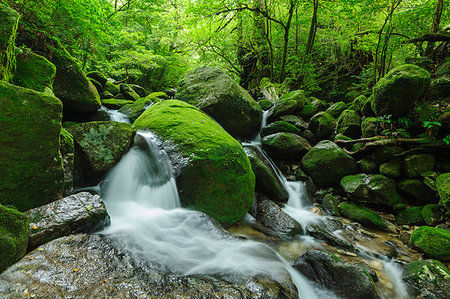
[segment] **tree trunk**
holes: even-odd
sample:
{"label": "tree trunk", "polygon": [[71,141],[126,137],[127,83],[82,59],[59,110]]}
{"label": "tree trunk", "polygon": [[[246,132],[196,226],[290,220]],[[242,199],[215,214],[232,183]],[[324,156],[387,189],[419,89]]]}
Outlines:
{"label": "tree trunk", "polygon": [[289,13],[287,22],[284,27],[284,37],[283,56],[281,70],[280,79],[280,83],[284,82],[285,77],[285,73],[287,57],[288,47],[289,37],[289,33],[294,10],[296,5],[295,1],[291,1],[290,4]]}
{"label": "tree trunk", "polygon": [[319,0],[313,0],[313,14],[308,38],[306,48],[305,54],[306,56],[311,54],[316,34],[317,28],[317,14],[319,2]]}
{"label": "tree trunk", "polygon": [[[439,29],[440,22],[443,10],[443,0],[437,0],[435,7],[432,27],[430,31],[430,33],[438,33]],[[432,56],[434,47],[434,42],[430,41],[429,41],[425,50],[425,56],[429,57]]]}

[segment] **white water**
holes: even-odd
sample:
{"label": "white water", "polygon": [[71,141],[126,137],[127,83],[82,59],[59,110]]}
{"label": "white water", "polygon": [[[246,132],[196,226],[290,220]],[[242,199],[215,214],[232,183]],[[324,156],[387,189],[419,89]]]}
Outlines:
{"label": "white water", "polygon": [[130,121],[128,117],[124,114],[120,112],[117,111],[119,110],[110,109],[106,107],[102,106],[99,110],[100,111],[105,111],[107,112],[109,116],[111,121],[115,121],[119,122],[130,123]]}
{"label": "white water", "polygon": [[222,274],[244,276],[264,274],[280,282],[290,276],[297,287],[301,298],[323,298],[323,292],[315,290],[303,276],[288,265],[273,249],[262,243],[234,238],[221,228],[212,223],[209,217],[201,213],[180,208],[180,203],[174,179],[170,171],[170,162],[166,155],[154,145],[154,137],[148,133],[138,133],[148,148],[134,146],[121,160],[108,176],[108,182],[104,191],[104,199],[112,224],[101,233],[109,235],[125,248],[138,257],[160,265],[162,269],[181,274]]}

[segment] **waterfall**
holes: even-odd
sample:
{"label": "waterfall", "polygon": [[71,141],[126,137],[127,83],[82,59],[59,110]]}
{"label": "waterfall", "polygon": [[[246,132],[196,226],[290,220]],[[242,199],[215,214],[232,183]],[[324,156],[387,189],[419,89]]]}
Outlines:
{"label": "waterfall", "polygon": [[106,111],[111,121],[115,121],[119,122],[130,123],[130,121],[128,117],[124,114],[120,112],[117,111],[119,110],[109,109],[106,107],[102,106],[99,110],[100,111]]}

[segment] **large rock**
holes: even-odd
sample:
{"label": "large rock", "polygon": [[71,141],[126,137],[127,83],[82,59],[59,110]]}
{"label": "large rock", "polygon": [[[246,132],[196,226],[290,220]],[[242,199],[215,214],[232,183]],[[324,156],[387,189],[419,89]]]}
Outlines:
{"label": "large rock", "polygon": [[415,65],[405,64],[391,70],[385,77],[378,81],[373,90],[372,108],[377,116],[391,115],[395,118],[404,115],[414,106],[415,102],[423,97],[431,82],[430,74],[425,70]]}
{"label": "large rock", "polygon": [[450,231],[444,229],[426,226],[421,226],[412,232],[410,239],[412,245],[418,248],[425,253],[426,256],[445,262],[450,262]]}
{"label": "large rock", "polygon": [[121,84],[120,85],[120,91],[123,96],[128,100],[133,101],[133,102],[138,100],[140,97],[131,87],[130,85],[123,83]]}
{"label": "large rock", "polygon": [[294,298],[298,296],[293,285],[284,278],[282,283],[275,281],[264,275],[252,276],[241,275],[232,279],[224,275],[185,275],[169,273],[159,265],[139,258],[118,246],[117,242],[100,235],[77,234],[58,239],[39,247],[0,275],[0,298],[19,298],[24,297],[25,292],[37,298],[58,298],[62,297],[79,298],[134,298],[138,297],[147,298],[230,298]]}
{"label": "large rock", "polygon": [[[407,265],[403,271],[402,278],[410,287],[413,291],[412,293],[420,298],[450,298],[450,271],[440,262],[429,258],[428,260],[416,261]],[[433,296],[429,296],[431,292]]]}
{"label": "large rock", "polygon": [[131,122],[134,122],[144,111],[150,107],[153,103],[161,101],[161,98],[168,96],[163,92],[154,92],[156,93],[152,93],[145,98],[141,98],[136,101],[132,104],[128,104],[119,109],[119,113],[120,112],[124,114],[129,118]]}
{"label": "large rock", "polygon": [[331,114],[334,118],[338,118],[344,110],[346,110],[348,105],[341,101],[342,102],[337,102],[331,105],[326,111],[327,113]]}
{"label": "large rock", "polygon": [[259,148],[245,147],[245,151],[250,160],[253,172],[255,173],[256,179],[256,191],[266,196],[270,199],[279,202],[287,202],[289,195],[284,185],[275,172],[269,161]]}
{"label": "large rock", "polygon": [[14,75],[14,84],[20,86],[31,89],[51,95],[53,95],[53,83],[55,78],[56,70],[55,65],[50,62],[45,58],[30,51],[20,49],[16,55],[17,66]]}
{"label": "large rock", "polygon": [[311,118],[309,126],[309,128],[314,134],[317,138],[319,140],[329,139],[330,136],[334,133],[335,125],[335,121],[334,117],[330,114],[326,112],[319,112]]}
{"label": "large rock", "polygon": [[435,157],[431,154],[413,154],[405,157],[403,161],[403,167],[405,176],[412,178],[421,176],[422,173],[433,171],[435,163]]}
{"label": "large rock", "polygon": [[352,158],[333,142],[326,140],[320,142],[309,151],[303,158],[301,162],[304,171],[309,175],[310,175],[316,185],[323,187],[331,186],[339,183],[342,178],[347,175],[353,174],[357,172],[357,167],[356,163]]}
{"label": "large rock", "polygon": [[262,128],[260,135],[261,137],[265,137],[265,136],[283,132],[291,133],[299,135],[301,134],[301,130],[292,124],[289,123],[285,121],[276,121]]}
{"label": "large rock", "polygon": [[371,277],[363,267],[344,262],[337,257],[318,250],[309,250],[294,262],[293,267],[299,271],[309,279],[334,292],[339,296],[343,298],[361,299],[380,298],[375,285]]}
{"label": "large rock", "polygon": [[33,249],[52,240],[74,233],[88,233],[94,230],[101,229],[103,225],[108,223],[109,219],[105,206],[98,195],[93,195],[87,192],[81,192],[56,201],[46,205],[29,210],[25,213],[30,219],[30,225],[29,249]]}
{"label": "large rock", "polygon": [[263,149],[267,152],[270,157],[277,160],[300,160],[311,148],[311,146],[307,140],[295,134],[291,133],[282,132],[266,136],[261,140]]}
{"label": "large rock", "polygon": [[275,106],[271,108],[269,112],[268,121],[271,122],[279,119],[281,116],[293,114],[303,108],[304,104],[305,104],[306,100],[305,92],[301,90],[296,90],[282,96],[276,101]]}
{"label": "large rock", "polygon": [[0,80],[10,82],[12,79],[15,66],[15,44],[16,32],[19,20],[19,14],[15,11],[4,4],[0,3]]}
{"label": "large rock", "polygon": [[138,128],[149,129],[165,140],[172,142],[181,156],[188,161],[184,165],[180,165],[181,169],[176,181],[180,192],[180,197],[185,205],[205,212],[224,225],[229,225],[241,219],[249,210],[253,201],[253,196],[255,185],[255,176],[251,169],[251,164],[241,145],[206,114],[195,107],[182,101],[170,100],[154,104],[139,117],[134,123]]}
{"label": "large rock", "polygon": [[386,230],[387,226],[385,222],[376,213],[371,210],[359,206],[354,204],[346,203],[342,203],[340,206],[340,211],[341,215],[352,220],[360,223],[364,226],[377,229]]}
{"label": "large rock", "polygon": [[26,252],[28,240],[28,217],[14,209],[11,209],[0,205],[0,273],[22,257]]}
{"label": "large rock", "polygon": [[436,79],[431,82],[430,89],[430,96],[434,98],[435,99],[448,99],[450,96],[450,75],[449,75]]}
{"label": "large rock", "polygon": [[424,203],[437,203],[438,200],[436,195],[436,191],[433,190],[428,186],[421,180],[417,179],[406,179],[401,181],[400,181],[398,185],[400,190],[413,197],[414,199]]}
{"label": "large rock", "polygon": [[0,82],[0,106],[1,114],[0,119],[1,123],[0,128],[0,171],[1,175],[0,186],[0,203],[14,206],[23,211],[52,201],[61,198],[64,185],[64,174],[61,156],[59,149],[59,139],[61,127],[62,111],[62,104],[58,99],[32,90]]}
{"label": "large rock", "polygon": [[345,135],[346,136],[353,138],[359,138],[361,135],[361,118],[355,111],[351,110],[344,110],[337,120],[336,130],[337,132]]}
{"label": "large rock", "polygon": [[245,90],[223,71],[217,68],[205,67],[201,67],[189,73],[179,81],[176,98],[195,106],[214,118],[230,135],[244,137],[249,136],[257,132],[260,128],[262,117],[262,110],[256,101]]}
{"label": "large rock", "polygon": [[375,204],[390,205],[392,206],[401,202],[402,200],[396,189],[396,181],[382,175],[356,174],[358,175],[350,175],[341,179],[341,186],[351,199],[358,202],[370,203]]}
{"label": "large rock", "polygon": [[439,176],[436,180],[436,185],[439,195],[441,204],[446,207],[447,210],[450,210],[450,173],[444,173]]}
{"label": "large rock", "polygon": [[407,208],[400,211],[398,213],[396,216],[396,222],[401,225],[420,225],[424,224],[424,219],[422,215],[422,207],[410,207],[412,208]]}
{"label": "large rock", "polygon": [[97,121],[95,122],[81,123],[68,128],[68,131],[73,135],[76,153],[75,160],[75,167],[80,172],[81,184],[88,183],[96,183],[110,169],[119,161],[123,154],[127,152],[130,147],[136,132],[136,128],[130,124],[112,121]]}

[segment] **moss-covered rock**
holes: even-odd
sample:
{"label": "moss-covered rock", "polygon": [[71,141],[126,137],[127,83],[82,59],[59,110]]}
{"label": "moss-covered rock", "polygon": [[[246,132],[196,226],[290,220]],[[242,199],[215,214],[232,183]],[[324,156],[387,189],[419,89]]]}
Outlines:
{"label": "moss-covered rock", "polygon": [[439,194],[440,200],[440,204],[444,206],[447,210],[447,211],[450,210],[450,173],[444,173],[446,174],[441,174],[436,180],[436,184],[437,190]]}
{"label": "moss-covered rock", "polygon": [[26,252],[28,242],[29,230],[29,220],[27,216],[14,209],[8,208],[0,205],[0,272],[4,271],[8,267],[21,258]]}
{"label": "moss-covered rock", "polygon": [[346,110],[348,105],[345,103],[341,101],[333,104],[325,111],[330,114],[335,118],[339,117],[344,110]]}
{"label": "moss-covered rock", "polygon": [[278,120],[281,116],[294,114],[301,109],[302,109],[305,104],[306,100],[305,92],[301,90],[296,90],[286,94],[282,95],[276,102],[274,107],[272,107],[269,113],[268,121],[273,121]]}
{"label": "moss-covered rock", "polygon": [[106,76],[102,73],[98,71],[95,71],[87,73],[87,77],[93,79],[99,83],[100,83],[101,88],[103,89],[103,88],[107,83],[108,81]]}
{"label": "moss-covered rock", "polygon": [[104,86],[103,88],[103,92],[108,92],[112,94],[113,96],[117,96],[120,92],[120,87],[116,85],[115,85],[109,81],[107,81]]}
{"label": "moss-covered rock", "polygon": [[228,132],[234,136],[246,137],[256,133],[260,128],[262,117],[262,113],[261,108],[255,100],[238,84],[228,75],[223,71],[217,68],[207,67],[202,67],[188,73],[179,81],[177,91],[176,98],[184,101],[202,110],[213,118]]}
{"label": "moss-covered rock", "polygon": [[300,117],[295,115],[285,115],[280,117],[281,120],[293,125],[297,128],[302,131],[306,130],[308,128],[308,124]]}
{"label": "moss-covered rock", "polygon": [[379,168],[379,173],[381,174],[395,179],[396,178],[400,177],[402,173],[402,160],[398,158],[393,159],[381,164]]}
{"label": "moss-covered rock", "polygon": [[362,174],[350,175],[341,179],[341,186],[351,199],[358,202],[387,205],[393,206],[403,201],[402,200],[401,196],[397,193],[395,181],[387,177],[377,174],[375,175]]}
{"label": "moss-covered rock", "polygon": [[303,106],[298,113],[299,116],[304,119],[308,120],[318,112],[317,107],[313,105],[307,104]]}
{"label": "moss-covered rock", "polygon": [[371,105],[372,107],[373,96],[370,96],[363,105],[361,109],[361,115],[367,117],[371,117],[375,116],[375,113],[373,111]]}
{"label": "moss-covered rock", "polygon": [[396,216],[396,222],[401,225],[420,225],[424,224],[424,220],[422,215],[422,211],[423,207],[410,207],[412,208],[407,208],[399,211]]}
{"label": "moss-covered rock", "polygon": [[260,105],[261,109],[267,111],[265,110],[269,110],[272,106],[273,108],[274,103],[269,100],[262,100],[257,103]]}
{"label": "moss-covered rock", "polygon": [[309,175],[310,175],[316,185],[323,187],[331,186],[339,183],[342,178],[347,175],[353,174],[357,172],[357,167],[355,161],[346,153],[334,143],[327,140],[325,140],[320,142],[309,151],[303,158],[301,162],[303,170]]}
{"label": "moss-covered rock", "polygon": [[310,97],[307,99],[307,103],[316,107],[317,109],[317,111],[322,111],[326,110],[328,106],[326,101],[324,101],[314,97]]}
{"label": "moss-covered rock", "polygon": [[130,147],[136,132],[136,128],[130,124],[111,121],[97,121],[74,125],[67,129],[73,136],[75,147],[77,154],[75,158],[75,164],[80,176],[81,184],[88,183],[97,183],[100,178],[119,161],[123,154],[127,152]]}
{"label": "moss-covered rock", "polygon": [[376,213],[369,209],[361,207],[357,205],[348,203],[342,203],[340,206],[340,212],[342,216],[362,224],[363,226],[376,229],[383,230],[387,229],[386,223]]}
{"label": "moss-covered rock", "polygon": [[262,147],[268,154],[272,159],[281,160],[300,160],[311,148],[311,146],[307,140],[300,136],[292,133],[280,132],[282,133],[277,133],[266,136],[262,139]]}
{"label": "moss-covered rock", "polygon": [[351,110],[344,110],[341,114],[337,120],[336,131],[352,138],[359,138],[361,135],[361,118],[355,111]]}
{"label": "moss-covered rock", "polygon": [[319,112],[311,118],[309,126],[309,129],[314,133],[318,140],[322,140],[329,139],[329,138],[334,131],[335,127],[335,121],[334,117],[330,114],[326,112]]}
{"label": "moss-covered rock", "polygon": [[9,83],[12,79],[15,66],[15,46],[16,32],[19,20],[19,14],[15,11],[4,4],[0,3],[0,79]]}
{"label": "moss-covered rock", "polygon": [[123,83],[119,85],[121,94],[125,97],[125,99],[132,101],[136,101],[141,98],[140,97],[131,87],[130,85]]}
{"label": "moss-covered rock", "polygon": [[437,195],[435,190],[433,190],[428,186],[421,180],[417,179],[406,179],[399,182],[398,186],[400,190],[401,190],[418,201],[425,203],[437,203],[438,201]]}
{"label": "moss-covered rock", "polygon": [[102,105],[108,108],[117,110],[121,108],[126,105],[131,105],[135,102],[128,100],[124,100],[111,98],[109,99],[102,99],[101,101]]}
{"label": "moss-covered rock", "polygon": [[53,84],[56,72],[56,66],[43,57],[25,49],[17,49],[16,57],[17,65],[14,75],[14,84],[20,86],[31,89],[51,95],[53,95]]}
{"label": "moss-covered rock", "polygon": [[6,205],[13,205],[22,211],[32,208],[57,199],[62,196],[64,181],[64,175],[59,147],[59,137],[61,128],[62,110],[62,104],[58,99],[35,91],[6,83],[0,81],[0,124],[0,146],[1,150],[0,161],[0,171],[1,175],[0,186],[0,203]]}
{"label": "moss-covered rock", "polygon": [[91,78],[88,77],[88,79],[94,86],[99,94],[101,94],[103,92],[103,88],[101,84],[97,81],[95,79]]}
{"label": "moss-covered rock", "polygon": [[363,106],[367,100],[367,98],[363,95],[359,95],[361,96],[356,97],[353,101],[349,108],[351,110],[353,110],[358,113],[360,112]]}
{"label": "moss-covered rock", "polygon": [[435,164],[435,160],[433,154],[413,154],[405,157],[403,161],[403,167],[405,176],[412,178],[418,177],[422,174],[433,170]]}
{"label": "moss-covered rock", "polygon": [[377,116],[387,115],[391,115],[395,118],[404,115],[414,106],[415,102],[423,97],[431,82],[430,74],[425,70],[415,65],[405,64],[391,70],[385,77],[378,81],[373,90],[373,95],[372,108]]}
{"label": "moss-covered rock", "polygon": [[365,157],[357,162],[358,168],[359,168],[361,172],[369,174],[372,173],[376,173],[378,169],[378,165],[376,161],[370,157]]}
{"label": "moss-covered rock", "polygon": [[418,248],[425,253],[426,256],[439,260],[443,262],[450,262],[450,231],[444,229],[426,226],[421,226],[412,232],[410,239],[411,244]]}
{"label": "moss-covered rock", "polygon": [[133,103],[134,104],[128,104],[119,109],[119,112],[124,114],[129,118],[131,122],[134,122],[144,111],[150,107],[153,103],[161,101],[161,97],[165,96],[166,94],[162,92],[154,92],[156,93],[152,93],[145,98],[141,98]]}
{"label": "moss-covered rock", "polygon": [[[426,260],[416,261],[409,264],[405,267],[401,278],[412,288],[414,296],[418,296],[418,298],[450,298],[450,272],[445,265],[436,260],[430,259]],[[434,297],[429,296],[431,292]]]}
{"label": "moss-covered rock", "polygon": [[129,84],[129,85],[139,96],[139,97],[143,98],[141,97],[146,97],[148,94],[148,92],[141,86],[134,84]]}
{"label": "moss-covered rock", "polygon": [[66,196],[72,193],[73,189],[73,181],[74,159],[74,145],[73,136],[64,128],[62,128],[60,134],[60,150],[63,162],[64,174],[64,190],[63,195]]}
{"label": "moss-covered rock", "polygon": [[379,134],[381,130],[380,131],[380,126],[378,121],[377,118],[373,117],[365,117],[362,122],[361,125],[362,136],[365,137],[371,137],[375,136]]}
{"label": "moss-covered rock", "polygon": [[323,209],[331,215],[336,216],[341,216],[341,214],[339,208],[339,203],[335,196],[329,193],[327,193],[322,200],[322,205]]}
{"label": "moss-covered rock", "polygon": [[431,83],[429,91],[431,97],[435,99],[446,99],[450,97],[450,75],[448,75],[443,77],[435,79]]}
{"label": "moss-covered rock", "polygon": [[424,206],[422,210],[422,216],[426,224],[430,226],[434,226],[444,221],[445,217],[445,215],[440,206],[436,204],[429,204],[425,206]]}
{"label": "moss-covered rock", "polygon": [[394,145],[392,146],[386,146],[380,147],[374,150],[373,153],[373,158],[379,163],[383,163],[392,159],[396,157],[395,156],[404,152],[403,148],[399,146]]}
{"label": "moss-covered rock", "polygon": [[300,135],[301,132],[302,131],[293,125],[285,121],[276,121],[262,128],[262,129],[260,133],[261,137],[265,137],[265,136],[282,132],[292,133],[295,134]]}
{"label": "moss-covered rock", "polygon": [[252,171],[250,162],[241,145],[207,115],[195,107],[182,101],[170,100],[157,103],[152,106],[139,117],[134,123],[138,128],[149,129],[165,140],[172,142],[183,157],[190,162],[182,167],[177,178],[177,185],[180,191],[180,197],[184,205],[203,211],[225,225],[229,225],[241,219],[249,210],[253,201],[255,182],[255,177]]}

